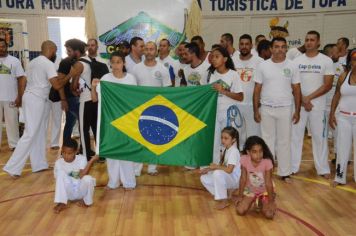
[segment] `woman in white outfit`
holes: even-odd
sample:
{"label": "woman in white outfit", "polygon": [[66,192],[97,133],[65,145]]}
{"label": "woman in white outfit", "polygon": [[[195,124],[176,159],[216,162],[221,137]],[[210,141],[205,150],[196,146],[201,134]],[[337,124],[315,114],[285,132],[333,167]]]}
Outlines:
{"label": "woman in white outfit", "polygon": [[[109,180],[107,187],[110,189],[115,189],[119,187],[121,182],[123,186],[126,190],[130,190],[136,188],[136,182],[134,168],[134,163],[130,161],[118,160],[107,158],[107,165]],[[132,85],[137,85],[136,79],[133,75],[126,72],[125,63],[125,55],[119,52],[113,52],[110,57],[110,63],[112,70],[112,72],[105,75],[101,78],[101,81],[123,84]],[[94,79],[92,83],[92,99],[94,102],[98,101],[98,94],[100,91],[100,80]],[[98,124],[100,121],[100,114],[98,114]],[[98,111],[100,111],[100,102]],[[99,131],[97,137],[100,137]]]}
{"label": "woman in white outfit", "polygon": [[[356,155],[356,48],[349,52],[347,59],[347,70],[339,78],[334,96],[332,101],[329,122],[330,126],[334,129],[338,126],[337,141],[338,145],[336,167],[336,173],[333,185],[334,186],[341,184],[346,184],[347,170],[347,166],[352,148],[352,144],[353,142],[354,164],[354,180],[356,183],[356,161],[355,163]],[[338,106],[339,114],[336,119],[335,112]]]}

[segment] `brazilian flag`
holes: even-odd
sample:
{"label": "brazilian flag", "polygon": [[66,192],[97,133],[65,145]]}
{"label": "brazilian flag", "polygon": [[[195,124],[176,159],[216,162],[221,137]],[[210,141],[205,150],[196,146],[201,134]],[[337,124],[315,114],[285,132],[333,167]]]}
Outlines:
{"label": "brazilian flag", "polygon": [[107,158],[154,164],[175,165],[204,166],[211,163],[213,150],[217,97],[217,92],[212,89],[211,85],[191,87],[168,88],[145,87],[119,84],[101,81],[100,85],[99,122],[98,139],[99,155]]}

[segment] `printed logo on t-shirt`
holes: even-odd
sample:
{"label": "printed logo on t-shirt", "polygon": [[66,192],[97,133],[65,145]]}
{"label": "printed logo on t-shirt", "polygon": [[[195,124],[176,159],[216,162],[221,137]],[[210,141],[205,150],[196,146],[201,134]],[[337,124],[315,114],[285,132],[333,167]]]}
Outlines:
{"label": "printed logo on t-shirt", "polygon": [[323,71],[320,70],[322,70],[322,66],[321,65],[313,64],[314,65],[299,64],[299,67],[300,73],[315,73],[319,74]]}
{"label": "printed logo on t-shirt", "polygon": [[3,64],[0,64],[0,74],[11,75],[11,68],[10,68]]}
{"label": "printed logo on t-shirt", "polygon": [[246,82],[250,82],[253,78],[253,70],[254,72],[253,68],[237,68],[238,73],[239,71],[241,81]]}
{"label": "printed logo on t-shirt", "polygon": [[264,181],[263,172],[249,172],[249,178],[250,182],[253,187],[260,188],[264,186]]}
{"label": "printed logo on t-shirt", "polygon": [[69,174],[69,176],[74,178],[75,179],[79,179],[80,177],[80,172],[78,171],[71,171]]}
{"label": "printed logo on t-shirt", "polygon": [[192,85],[201,85],[200,81],[201,79],[201,75],[197,72],[192,72],[188,77],[188,83]]}
{"label": "printed logo on t-shirt", "polygon": [[283,71],[284,76],[289,78],[290,76],[291,78],[291,70],[288,68],[284,68]]}
{"label": "printed logo on t-shirt", "polygon": [[162,75],[160,71],[155,71],[154,74],[155,78],[159,80],[162,78]]}
{"label": "printed logo on t-shirt", "polygon": [[169,63],[167,62],[165,62],[164,65],[167,69],[169,67]]}

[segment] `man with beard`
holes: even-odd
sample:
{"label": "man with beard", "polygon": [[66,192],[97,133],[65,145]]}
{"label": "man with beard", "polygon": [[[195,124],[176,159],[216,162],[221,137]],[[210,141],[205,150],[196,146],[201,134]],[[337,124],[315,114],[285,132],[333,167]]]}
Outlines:
{"label": "man with beard", "polygon": [[48,164],[46,158],[46,112],[45,112],[51,85],[57,90],[63,87],[71,78],[71,72],[64,79],[58,79],[54,63],[56,56],[57,46],[51,41],[44,41],[41,46],[41,55],[31,61],[26,72],[27,78],[27,82],[22,104],[26,124],[23,136],[21,137],[15,150],[3,169],[6,172],[12,177],[16,177],[20,176],[27,160],[28,156],[30,156],[32,172],[37,172],[43,170],[48,169]]}
{"label": "man with beard", "polygon": [[[133,74],[137,80],[137,85],[142,86],[163,87],[167,87],[172,85],[170,78],[168,69],[156,60],[157,50],[157,45],[151,41],[146,43],[144,50],[145,60],[133,67]],[[157,169],[157,165],[149,164],[148,167],[148,174],[153,175],[157,175],[158,173]],[[135,163],[135,175],[140,176],[143,165],[142,163]]]}
{"label": "man with beard", "polygon": [[239,53],[240,52],[233,47],[234,40],[232,34],[228,33],[226,33],[222,35],[220,39],[220,46],[226,49],[230,55],[231,58],[236,57],[238,57]]}
{"label": "man with beard", "polygon": [[[22,97],[25,87],[26,80],[24,71],[20,62],[19,59],[8,54],[8,46],[6,40],[1,38],[0,41],[0,124],[2,122],[4,114],[5,120],[8,143],[10,150],[13,151],[17,145],[19,138],[18,108],[21,106]],[[1,147],[2,131],[2,126],[0,126],[0,145]]]}
{"label": "man with beard", "polygon": [[181,85],[186,86],[192,86],[203,85],[208,83],[208,69],[210,65],[205,59],[204,61],[200,59],[200,51],[198,45],[195,43],[190,43],[185,46],[186,47],[186,51],[184,53],[184,58],[186,59],[186,63],[190,66],[186,66],[183,71],[183,75],[185,79],[183,79]]}
{"label": "man with beard", "polygon": [[257,56],[252,55],[251,51],[252,47],[252,40],[251,35],[245,34],[240,37],[239,42],[239,49],[240,53],[239,57],[233,59],[236,70],[240,77],[244,94],[244,98],[242,102],[238,102],[238,107],[240,110],[244,119],[243,120],[243,126],[240,130],[240,144],[243,145],[248,137],[256,135],[259,136],[261,135],[260,127],[259,123],[255,122],[254,118],[253,107],[253,99],[252,101],[254,86],[254,79],[258,65],[264,60]]}

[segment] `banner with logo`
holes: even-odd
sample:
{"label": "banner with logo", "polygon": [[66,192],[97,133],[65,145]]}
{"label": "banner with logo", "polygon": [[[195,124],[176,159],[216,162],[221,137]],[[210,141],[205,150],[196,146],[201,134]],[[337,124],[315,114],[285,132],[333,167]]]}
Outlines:
{"label": "banner with logo", "polygon": [[107,158],[155,164],[174,165],[205,166],[211,164],[213,151],[217,96],[217,92],[212,89],[210,85],[192,87],[170,88],[159,88],[124,85],[101,81],[100,85],[99,124],[98,138],[99,155]]}
{"label": "banner with logo", "polygon": [[101,57],[108,58],[109,54],[116,50],[119,43],[125,40],[130,42],[131,38],[137,36],[143,38],[145,42],[150,41],[157,42],[165,37],[170,41],[173,50],[180,42],[185,41],[184,26],[187,19],[188,9],[192,0],[131,0],[130,2],[122,0],[95,0],[93,3],[97,27],[97,32],[100,43],[99,49]]}

